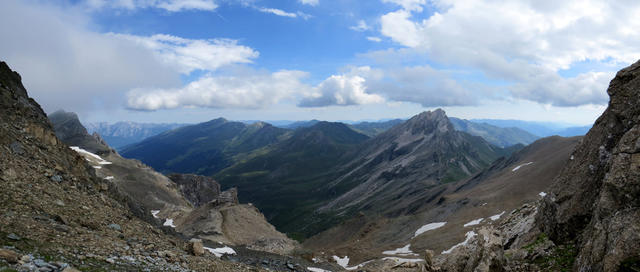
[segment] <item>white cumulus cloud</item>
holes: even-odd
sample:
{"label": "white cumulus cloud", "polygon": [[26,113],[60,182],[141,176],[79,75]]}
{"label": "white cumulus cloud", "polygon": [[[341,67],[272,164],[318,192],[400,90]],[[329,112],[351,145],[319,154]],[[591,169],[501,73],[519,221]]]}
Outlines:
{"label": "white cumulus cloud", "polygon": [[424,5],[422,1],[382,0],[396,3],[403,8],[385,14],[380,18],[381,34],[404,46],[426,53],[431,60],[447,65],[479,70],[489,77],[511,83],[512,95],[538,102],[562,106],[574,106],[586,103],[604,104],[607,100],[605,90],[612,71],[585,71],[571,77],[561,77],[559,71],[569,69],[582,62],[599,62],[602,67],[632,63],[640,57],[640,22],[636,17],[640,12],[640,1],[552,1],[548,0],[534,1],[434,0],[429,2],[437,11],[427,18],[420,18],[418,13]]}
{"label": "white cumulus cloud", "polygon": [[207,75],[181,88],[165,89],[134,89],[127,94],[127,104],[129,108],[137,110],[153,110],[189,107],[230,108],[236,108],[257,109],[266,107],[305,91],[309,87],[301,83],[301,79],[308,76],[306,72],[285,70],[272,73],[262,72],[249,69],[230,75]]}
{"label": "white cumulus cloud", "polygon": [[332,75],[317,86],[316,91],[312,96],[304,99],[299,104],[299,106],[306,107],[318,107],[334,105],[340,105],[344,106],[353,105],[380,103],[384,102],[384,98],[380,95],[368,93],[365,83],[365,79],[357,75]]}
{"label": "white cumulus cloud", "polygon": [[182,73],[187,74],[195,70],[216,70],[221,67],[226,65],[244,63],[250,63],[254,59],[258,57],[259,53],[251,48],[237,44],[237,40],[225,39],[219,39],[197,40],[182,38],[170,35],[158,34],[146,37],[122,34],[113,34],[113,35],[133,42],[154,52],[163,62],[176,68]]}

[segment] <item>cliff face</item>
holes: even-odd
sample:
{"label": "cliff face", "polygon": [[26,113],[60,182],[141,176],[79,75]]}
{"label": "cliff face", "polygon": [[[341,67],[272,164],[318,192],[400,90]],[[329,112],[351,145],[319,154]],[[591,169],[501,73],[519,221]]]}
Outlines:
{"label": "cliff face", "polygon": [[559,174],[553,181],[550,193],[538,202],[526,205],[510,213],[508,218],[496,225],[480,228],[475,237],[449,255],[438,256],[437,261],[443,271],[550,271],[571,269],[575,271],[640,271],[640,61],[616,73],[607,91],[610,96],[610,101],[607,109],[577,146]]}
{"label": "cliff face", "polygon": [[640,257],[640,61],[616,73],[607,91],[610,96],[609,106],[575,150],[570,160],[556,179],[550,195],[544,199],[537,221],[542,230],[556,243],[566,243],[575,240],[579,246],[579,253],[573,270],[582,271],[615,271],[621,262]]}

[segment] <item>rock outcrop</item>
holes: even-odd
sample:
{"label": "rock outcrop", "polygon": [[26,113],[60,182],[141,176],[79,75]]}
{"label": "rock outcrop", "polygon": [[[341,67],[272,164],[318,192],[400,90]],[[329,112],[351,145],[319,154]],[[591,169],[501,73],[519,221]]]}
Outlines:
{"label": "rock outcrop", "polygon": [[178,188],[189,202],[195,207],[199,207],[219,197],[221,190],[220,184],[216,182],[213,178],[198,175],[188,174],[172,174],[168,176],[178,187]]}
{"label": "rock outcrop", "polygon": [[635,260],[636,265],[640,265],[640,80],[640,61],[616,73],[607,91],[610,97],[609,106],[576,149],[572,157],[554,183],[552,193],[545,200],[538,218],[540,227],[556,243],[576,242],[579,250],[574,269],[578,271],[616,271],[622,262]]}
{"label": "rock outcrop", "polygon": [[607,109],[598,119],[593,127],[576,147],[569,160],[553,182],[551,192],[538,202],[524,206],[514,212],[500,224],[486,229],[463,246],[446,255],[439,256],[438,261],[444,271],[551,271],[571,269],[575,271],[640,271],[640,61],[616,73],[607,91],[611,99]]}

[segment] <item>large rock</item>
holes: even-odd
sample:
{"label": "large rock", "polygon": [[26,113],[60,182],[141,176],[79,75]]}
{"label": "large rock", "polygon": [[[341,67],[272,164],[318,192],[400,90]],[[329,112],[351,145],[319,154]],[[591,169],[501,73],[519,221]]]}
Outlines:
{"label": "large rock", "polygon": [[640,253],[640,61],[616,73],[607,91],[610,96],[609,106],[577,147],[572,157],[555,181],[551,193],[545,200],[538,218],[540,227],[555,243],[571,243],[575,241],[579,246],[579,254],[574,267],[576,271],[616,271],[622,262],[635,260],[637,266]]}
{"label": "large rock", "polygon": [[199,207],[217,198],[221,192],[220,184],[216,182],[213,178],[209,177],[191,174],[172,174],[168,176],[173,182],[177,184],[180,191],[191,204],[195,207]]}
{"label": "large rock", "polygon": [[201,239],[194,239],[196,238],[189,240],[189,251],[195,256],[201,256],[205,254],[203,243]]}

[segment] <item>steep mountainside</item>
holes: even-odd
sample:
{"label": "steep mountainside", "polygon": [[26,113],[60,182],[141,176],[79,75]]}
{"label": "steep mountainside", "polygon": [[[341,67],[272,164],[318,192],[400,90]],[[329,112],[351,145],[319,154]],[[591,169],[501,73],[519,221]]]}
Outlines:
{"label": "steep mountainside", "polygon": [[[245,266],[222,262],[209,255],[196,257],[185,252],[186,245],[183,241],[167,235],[154,226],[139,219],[145,214],[133,214],[135,203],[103,179],[96,176],[88,162],[56,137],[52,126],[41,108],[33,99],[29,98],[18,74],[10,70],[6,63],[0,61],[0,148],[2,155],[0,159],[0,217],[0,267],[10,266],[22,271],[59,271],[70,265],[85,270],[131,271],[144,270],[157,270],[182,271],[190,270],[213,271],[249,271]],[[65,271],[75,271],[68,267]]]}
{"label": "steep mountainside", "polygon": [[100,122],[98,123],[89,123],[85,124],[86,129],[88,130],[90,134],[97,133],[108,143],[108,145],[118,150],[128,145],[139,142],[149,137],[157,135],[163,132],[182,127],[188,124],[177,124],[173,123],[169,124],[144,123],[128,122],[119,122],[112,124],[104,122]]}
{"label": "steep mountainside", "polygon": [[640,162],[639,158],[640,149],[640,61],[620,71],[611,82],[607,91],[610,97],[608,108],[576,147],[557,177],[553,180],[549,193],[540,201],[527,204],[509,214],[499,225],[482,227],[469,235],[465,242],[448,254],[437,257],[433,263],[440,268],[427,271],[532,271],[640,271],[640,202]]}
{"label": "steep mountainside", "polygon": [[327,186],[334,188],[351,187],[352,189],[333,200],[319,210],[324,211],[337,211],[344,212],[350,209],[361,210],[383,211],[402,201],[403,196],[441,184],[460,180],[473,174],[488,166],[497,158],[508,155],[509,151],[492,145],[479,137],[456,131],[444,112],[438,109],[432,112],[425,112],[415,116],[406,122],[383,133],[363,145],[355,159],[345,165],[346,173],[328,182]]}
{"label": "steep mountainside", "polygon": [[208,175],[215,173],[231,165],[242,158],[242,155],[280,141],[288,130],[279,128],[260,122],[249,125],[238,122],[232,122],[219,118],[208,122],[182,127],[149,138],[139,143],[131,145],[123,149],[121,153],[124,157],[139,159],[160,172],[190,173]]}
{"label": "steep mountainside", "polygon": [[[500,219],[525,203],[540,199],[540,192],[547,192],[554,176],[559,173],[565,161],[567,161],[579,138],[550,137],[539,140],[508,157],[497,160],[490,167],[467,179],[412,191],[402,197],[402,201],[389,201],[386,215],[364,213],[313,237],[305,241],[305,246],[317,252],[325,252],[328,258],[332,255],[347,256],[351,259],[349,267],[371,260],[371,266],[366,267],[367,271],[389,271],[377,268],[384,266],[378,260],[382,258],[400,258],[416,260],[427,250],[433,250],[437,256],[465,240],[465,234],[475,228],[496,223]],[[382,253],[406,246],[405,251]]]}
{"label": "steep mountainside", "polygon": [[369,138],[352,130],[342,123],[319,122],[311,127],[297,129],[288,139],[274,145],[246,160],[226,169],[215,175],[216,179],[225,187],[237,187],[242,201],[252,202],[263,211],[270,221],[280,229],[289,232],[294,232],[297,228],[292,222],[303,216],[310,216],[313,212],[315,205],[335,194],[335,190],[320,190],[332,174],[334,169],[352,155],[359,144]]}
{"label": "steep mountainside", "polygon": [[111,152],[111,149],[103,142],[98,134],[89,135],[87,131],[80,122],[77,115],[75,113],[59,110],[47,116],[53,125],[57,137],[65,143],[71,146],[82,146],[87,150],[93,153],[102,154]]}
{"label": "steep mountainside", "polygon": [[[147,211],[147,216],[151,215],[164,225],[174,228],[178,232],[189,238],[198,238],[208,242],[219,243],[235,246],[243,245],[252,249],[284,254],[291,253],[296,244],[269,224],[258,210],[249,205],[239,205],[236,190],[221,191],[218,183],[212,179],[202,176],[173,174],[170,179],[136,160],[122,158],[116,152],[104,153],[99,156],[84,150],[85,146],[73,147],[88,160],[98,175],[114,185],[123,194],[128,196],[138,205]],[[71,118],[75,118],[75,121],[67,120],[61,124],[54,124],[63,131],[71,131],[64,126],[80,124],[75,114],[67,114]],[[96,140],[89,136],[83,128],[75,130],[86,135],[70,135],[69,139],[75,139],[82,138]],[[226,228],[228,224],[233,224],[233,228]],[[88,143],[89,147],[98,143]]]}
{"label": "steep mountainside", "polygon": [[521,129],[513,127],[502,128],[484,123],[479,123],[457,118],[449,118],[456,130],[462,131],[476,136],[480,136],[490,143],[500,147],[506,147],[518,144],[528,145],[538,139],[539,137]]}

